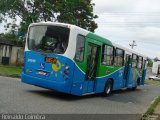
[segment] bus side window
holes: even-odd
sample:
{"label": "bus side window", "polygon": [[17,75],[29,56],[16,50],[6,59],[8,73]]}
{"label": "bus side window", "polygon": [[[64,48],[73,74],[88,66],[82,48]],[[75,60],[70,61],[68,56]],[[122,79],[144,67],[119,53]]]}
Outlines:
{"label": "bus side window", "polygon": [[102,58],[102,64],[107,65],[113,65],[114,52],[114,48],[112,46],[104,45],[103,44]]}
{"label": "bus side window", "polygon": [[143,65],[143,59],[140,55],[138,58],[138,62],[137,67],[140,69],[142,69]]}
{"label": "bus side window", "polygon": [[144,61],[143,65],[145,70],[147,67],[147,60],[144,60]]}
{"label": "bus side window", "polygon": [[115,65],[118,66],[123,66],[124,64],[124,50],[116,48],[115,59]]}
{"label": "bus side window", "polygon": [[137,55],[133,54],[132,55],[132,67],[135,68],[137,67],[137,61],[138,63],[137,59]]}
{"label": "bus side window", "polygon": [[125,63],[128,63],[129,65],[130,61],[130,55],[129,54],[125,54]]}
{"label": "bus side window", "polygon": [[78,35],[77,38],[76,50],[76,54],[75,57],[76,61],[81,61],[79,62],[83,61],[84,57],[84,49],[85,37],[81,35]]}

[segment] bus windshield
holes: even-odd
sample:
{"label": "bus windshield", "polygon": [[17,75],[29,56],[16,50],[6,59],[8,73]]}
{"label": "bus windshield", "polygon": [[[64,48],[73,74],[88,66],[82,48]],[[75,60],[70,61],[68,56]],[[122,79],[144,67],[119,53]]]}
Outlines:
{"label": "bus windshield", "polygon": [[69,37],[69,32],[70,32],[69,28],[57,26],[38,25],[36,26],[34,26],[30,27],[28,37],[28,49],[30,50],[34,50],[39,52],[48,53],[52,53],[63,54],[66,50],[68,45]]}

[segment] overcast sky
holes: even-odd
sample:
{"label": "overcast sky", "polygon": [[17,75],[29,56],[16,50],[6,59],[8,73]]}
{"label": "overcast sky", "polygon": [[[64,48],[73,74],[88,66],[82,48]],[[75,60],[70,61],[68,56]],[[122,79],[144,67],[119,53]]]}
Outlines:
{"label": "overcast sky", "polygon": [[130,42],[131,44],[134,39],[136,41],[137,47],[134,47],[134,50],[138,52],[146,55],[152,58],[156,57],[156,56],[160,58],[160,0],[92,0],[95,4],[94,9],[94,13],[98,15],[99,17],[96,21],[98,24],[98,29],[96,29],[96,33],[107,38],[112,41],[120,44],[126,47],[130,48],[129,44]]}

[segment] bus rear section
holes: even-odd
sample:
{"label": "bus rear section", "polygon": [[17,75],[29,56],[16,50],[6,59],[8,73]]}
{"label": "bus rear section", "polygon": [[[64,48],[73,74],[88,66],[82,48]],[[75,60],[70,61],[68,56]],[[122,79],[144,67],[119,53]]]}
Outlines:
{"label": "bus rear section", "polygon": [[22,82],[42,87],[59,91],[67,93],[70,93],[70,89],[71,83],[72,78],[71,78],[73,73],[72,72],[73,65],[74,65],[72,61],[62,56],[56,55],[46,55],[48,56],[41,55],[41,54],[34,51],[27,51],[29,52],[25,52],[25,63],[22,75]]}
{"label": "bus rear section", "polygon": [[63,55],[67,49],[68,45],[70,30],[68,27],[48,25],[42,24],[44,25],[38,24],[34,25],[30,25],[28,35],[26,42],[24,60],[24,66],[22,74],[22,82],[25,83],[50,89],[66,93],[70,93],[70,91],[72,80],[72,76],[73,72],[74,64],[71,59],[68,58],[64,56]]}

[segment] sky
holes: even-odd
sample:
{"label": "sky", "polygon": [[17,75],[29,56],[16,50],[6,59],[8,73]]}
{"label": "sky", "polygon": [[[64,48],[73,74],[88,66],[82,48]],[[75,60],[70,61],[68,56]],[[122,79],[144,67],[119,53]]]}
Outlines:
{"label": "sky", "polygon": [[160,0],[94,0],[91,2],[95,3],[94,9],[94,13],[99,16],[99,18],[95,20],[98,24],[98,28],[96,29],[95,33],[104,37],[127,48],[132,48],[128,45],[131,44],[135,39],[137,46],[133,48],[135,49],[134,50],[147,56],[151,58],[159,57],[160,59],[160,9],[159,4],[160,6]]}

